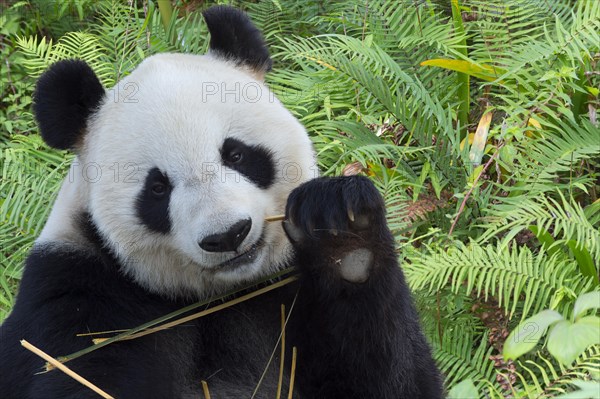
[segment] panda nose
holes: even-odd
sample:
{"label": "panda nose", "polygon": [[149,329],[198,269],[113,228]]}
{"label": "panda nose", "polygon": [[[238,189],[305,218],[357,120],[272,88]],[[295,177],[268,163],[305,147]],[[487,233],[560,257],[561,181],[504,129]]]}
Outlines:
{"label": "panda nose", "polygon": [[244,220],[235,223],[227,232],[210,235],[204,238],[199,244],[202,249],[208,252],[220,252],[235,251],[246,237],[250,231],[252,224],[251,219]]}

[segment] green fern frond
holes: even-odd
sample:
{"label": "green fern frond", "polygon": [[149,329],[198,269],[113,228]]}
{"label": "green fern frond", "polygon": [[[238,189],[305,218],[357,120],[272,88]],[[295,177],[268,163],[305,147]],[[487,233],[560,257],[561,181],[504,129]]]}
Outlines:
{"label": "green fern frond", "polygon": [[600,226],[600,201],[596,201],[588,206],[584,210],[585,215],[589,222],[591,224],[595,226]]}
{"label": "green fern frond", "polygon": [[578,1],[576,5],[566,0],[550,2],[518,0],[500,1],[467,0],[463,3],[470,8],[471,21],[466,24],[474,45],[469,46],[469,58],[476,63],[485,63],[500,67],[507,71],[494,82],[486,85],[490,89],[489,103],[506,114],[505,124],[512,129],[525,130],[524,124],[531,116],[552,121],[569,119],[578,120],[580,115],[587,111],[583,105],[586,100],[586,86],[595,85],[592,79],[586,78],[587,73],[595,69],[594,55],[600,50],[600,7],[596,1]]}
{"label": "green fern frond", "polygon": [[515,156],[512,165],[500,160],[501,165],[512,171],[508,184],[502,183],[497,185],[499,195],[492,196],[493,202],[485,211],[484,226],[485,232],[478,238],[478,242],[482,243],[508,230],[508,234],[504,238],[504,243],[509,242],[517,233],[533,224],[544,227],[548,232],[558,228],[554,234],[555,239],[563,240],[576,239],[580,246],[585,246],[593,255],[596,260],[600,259],[598,226],[600,221],[591,222],[582,210],[582,206],[571,199],[577,192],[589,192],[595,188],[595,175],[584,166],[600,156],[600,147],[597,143],[598,129],[589,121],[583,120],[577,124],[571,121],[561,121],[549,126],[548,137],[535,140],[529,140],[515,147],[521,152]]}
{"label": "green fern frond", "polygon": [[577,6],[577,12],[572,14],[572,23],[567,27],[557,16],[553,24],[541,24],[544,28],[543,34],[544,40],[534,40],[523,43],[510,49],[511,59],[507,76],[513,76],[528,91],[535,89],[536,79],[544,75],[550,66],[560,58],[570,60],[571,66],[590,58],[594,52],[598,49],[600,41],[600,5],[594,1],[580,1]]}
{"label": "green fern frond", "polygon": [[204,54],[208,51],[209,38],[208,31],[203,19],[201,12],[195,12],[183,17],[179,17],[177,12],[174,12],[171,20],[167,29],[163,28],[161,19],[157,9],[149,14],[150,16],[147,25],[148,28],[149,52],[153,54],[163,52],[175,52],[197,54]]}
{"label": "green fern frond", "polygon": [[384,33],[382,40],[378,41],[387,52],[391,53],[402,67],[418,74],[431,70],[426,68],[416,68],[422,61],[441,55],[454,58],[461,56],[459,49],[465,36],[454,31],[453,25],[448,23],[444,15],[434,8],[428,8],[426,4],[420,4],[416,3],[410,4],[393,0],[377,1],[371,6],[380,16],[382,28],[377,27],[372,30],[381,29]]}
{"label": "green fern frond", "polygon": [[455,294],[464,286],[467,294],[474,293],[485,300],[493,296],[511,317],[520,306],[521,320],[549,306],[556,293],[567,286],[576,296],[593,288],[593,279],[580,276],[575,262],[558,256],[549,256],[543,251],[535,255],[526,247],[483,246],[473,242],[469,246],[459,243],[447,250],[433,250],[423,253],[411,253],[406,256],[407,261],[403,267],[412,290],[425,290],[430,293],[438,291],[444,287],[450,287]]}
{"label": "green fern frond", "polygon": [[410,128],[413,124],[410,119],[403,118],[402,107],[408,102],[415,108],[420,110],[420,115],[424,118],[434,118],[440,126],[447,127],[447,111],[441,104],[447,102],[448,94],[438,100],[418,79],[409,75],[398,65],[394,59],[376,44],[369,45],[357,39],[340,35],[326,35],[308,39],[298,38],[281,40],[286,47],[286,58],[293,58],[298,62],[305,65],[310,63],[313,68],[318,65],[331,69],[350,78],[371,95],[384,109]]}
{"label": "green fern frond", "polygon": [[248,2],[241,5],[246,8],[253,21],[263,33],[267,43],[271,46],[277,43],[279,37],[283,37],[295,35],[310,36],[319,32],[326,31],[328,29],[322,29],[326,23],[325,19],[315,20],[319,16],[329,15],[333,12],[347,11],[352,2],[336,0],[326,2],[306,1],[302,2],[292,1],[285,2],[279,6],[270,1]]}
{"label": "green fern frond", "polygon": [[98,3],[98,13],[97,22],[93,24],[90,33],[94,35],[102,45],[104,55],[111,63],[111,77],[106,83],[106,87],[111,87],[126,74],[142,61],[149,52],[150,44],[148,40],[148,24],[155,8],[152,2],[149,3],[147,15],[143,15],[140,9],[131,2],[124,2],[117,0],[106,0]]}
{"label": "green fern frond", "polygon": [[527,12],[524,12],[525,1],[521,0],[494,0],[490,1],[480,0],[465,1],[466,6],[470,8],[475,18],[466,24],[474,44],[469,52],[469,56],[478,62],[503,66],[512,59],[512,55],[516,46],[529,45],[544,34],[543,27],[545,23],[551,20],[551,15],[547,12],[548,7],[541,4],[527,2]]}
{"label": "green fern frond", "polygon": [[544,196],[532,199],[521,198],[517,203],[499,205],[489,213],[496,221],[488,227],[487,232],[479,238],[479,242],[485,242],[490,236],[507,231],[500,248],[506,247],[517,234],[531,225],[536,225],[539,229],[552,232],[553,237],[558,241],[563,243],[574,239],[580,249],[586,248],[595,259],[600,261],[600,232],[597,224],[593,225],[589,220],[582,206],[574,201],[567,200],[562,193],[558,191],[558,199]]}
{"label": "green fern frond", "polygon": [[596,345],[589,348],[568,368],[558,364],[553,360],[548,359],[545,355],[538,353],[535,360],[519,361],[518,363],[520,371],[517,374],[519,382],[523,389],[525,395],[520,397],[535,398],[546,398],[551,397],[571,391],[570,385],[573,381],[582,380],[598,379],[600,376],[600,346]]}
{"label": "green fern frond", "polygon": [[55,44],[51,40],[31,38],[18,38],[17,43],[18,47],[25,56],[23,63],[32,77],[37,77],[43,72],[52,64],[58,61],[73,58],[81,59],[93,66],[98,77],[103,84],[112,84],[113,66],[106,58],[104,54],[106,50],[101,44],[96,36],[92,34],[83,32],[70,32],[60,38]]}
{"label": "green fern frond", "polygon": [[69,32],[54,43],[50,40],[43,38],[38,39],[34,37],[28,38],[18,38],[17,43],[18,47],[25,56],[23,63],[32,77],[37,77],[52,64],[60,60],[71,59],[80,59],[85,61],[93,67],[101,82],[105,85],[112,85],[113,81],[113,66],[107,59],[105,55],[106,50],[101,44],[96,36],[92,34],[84,32]]}
{"label": "green fern frond", "polygon": [[444,375],[447,386],[451,386],[457,382],[469,378],[477,382],[476,384],[480,389],[485,386],[484,381],[493,381],[497,370],[494,367],[494,363],[490,358],[493,348],[488,345],[486,339],[479,335],[474,336],[472,332],[468,331],[460,327],[454,327],[445,331],[443,339],[441,343],[434,340],[432,343],[433,355],[438,366]]}
{"label": "green fern frond", "polygon": [[[47,200],[47,193],[53,188],[54,183],[61,180],[72,157],[63,152],[49,151],[42,141],[41,137],[36,135],[22,136],[12,136],[12,140],[1,154],[3,162],[2,173],[2,185],[12,190],[2,190],[3,193],[10,193],[14,195],[3,194],[2,199],[11,199],[10,201],[5,200],[0,208],[0,216],[2,220],[17,223],[22,230],[35,232],[39,230],[44,221],[40,219],[40,211],[44,214],[48,212],[47,208],[26,199],[22,195],[43,201]],[[26,194],[28,190],[32,191]]]}
{"label": "green fern frond", "polygon": [[[519,167],[516,177],[533,197],[542,193],[559,188],[569,189],[574,186],[584,187],[593,183],[590,175],[578,177],[576,173],[572,173],[580,162],[600,156],[600,147],[598,143],[599,129],[587,120],[583,120],[577,124],[570,121],[559,121],[555,124],[547,126],[551,129],[549,136],[538,140],[531,140],[527,144],[523,143],[520,147],[524,156],[518,159]],[[506,187],[506,191],[523,190],[518,186],[514,188]]]}
{"label": "green fern frond", "polygon": [[[397,146],[384,140],[362,124],[343,121],[331,121],[313,125],[315,130],[319,131],[323,139],[328,138],[329,142],[320,146],[319,154],[322,159],[326,159],[331,156],[331,166],[325,173],[341,172],[342,167],[355,161],[360,161],[362,165],[366,165],[372,160],[387,158],[395,161],[403,159],[412,154],[427,152],[428,148],[403,147]],[[340,141],[347,141],[353,144],[340,146]],[[412,170],[404,169],[404,172],[412,174]],[[339,135],[341,131],[343,135]]]}
{"label": "green fern frond", "polygon": [[[24,260],[35,239],[41,230],[51,209],[51,206],[70,161],[71,157],[57,151],[48,151],[38,135],[23,136],[15,135],[0,153],[0,159],[2,166],[0,184],[0,241],[2,245],[0,252],[0,263],[4,268],[3,275],[13,280],[19,278]],[[5,300],[12,301],[12,297]]]}

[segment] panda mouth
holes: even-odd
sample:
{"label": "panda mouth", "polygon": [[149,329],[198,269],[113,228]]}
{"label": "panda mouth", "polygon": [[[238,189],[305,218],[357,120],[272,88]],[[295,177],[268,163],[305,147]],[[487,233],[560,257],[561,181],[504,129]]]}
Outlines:
{"label": "panda mouth", "polygon": [[253,244],[246,250],[240,254],[226,261],[219,264],[214,268],[219,271],[229,271],[237,268],[244,265],[251,263],[257,259],[259,251],[262,246],[262,236],[257,242]]}

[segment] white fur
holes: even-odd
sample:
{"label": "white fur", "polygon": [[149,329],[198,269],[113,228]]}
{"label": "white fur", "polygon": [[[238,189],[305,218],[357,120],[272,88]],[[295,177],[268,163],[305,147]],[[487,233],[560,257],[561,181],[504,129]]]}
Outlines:
{"label": "white fur", "polygon": [[[312,145],[304,129],[261,82],[245,71],[209,55],[160,54],[149,58],[111,90],[90,125],[79,154],[79,168],[74,174],[89,173],[74,186],[64,185],[48,225],[41,236],[46,240],[59,233],[55,226],[69,211],[68,202],[74,209],[89,208],[96,224],[124,265],[126,271],[140,283],[155,292],[203,297],[214,295],[239,283],[272,273],[289,258],[289,244],[279,222],[264,222],[264,217],[283,213],[288,195],[293,188],[317,175]],[[274,154],[276,175],[274,184],[267,189],[261,189],[238,173],[222,166],[219,150],[227,137],[236,138],[248,144],[265,146]],[[150,231],[142,225],[135,211],[135,201],[143,186],[147,171],[155,166],[166,173],[174,187],[169,208],[172,225],[171,233],[166,235]],[[231,271],[215,271],[214,266],[234,257],[235,253],[211,253],[203,251],[197,244],[205,236],[225,231],[238,220],[252,218],[252,229],[240,247],[241,252],[256,242],[264,229],[266,244],[254,262]]]}
{"label": "white fur", "polygon": [[64,179],[54,205],[47,221],[42,231],[36,240],[36,244],[44,244],[50,242],[55,242],[85,244],[85,240],[77,229],[76,222],[71,216],[85,211],[88,200],[87,195],[87,190],[80,174],[76,174],[77,167],[80,163],[76,157],[71,165],[68,176]]}

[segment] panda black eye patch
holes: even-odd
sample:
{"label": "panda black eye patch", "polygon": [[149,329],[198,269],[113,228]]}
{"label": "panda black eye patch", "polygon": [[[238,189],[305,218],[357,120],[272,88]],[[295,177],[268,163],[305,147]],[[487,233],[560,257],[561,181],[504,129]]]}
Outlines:
{"label": "panda black eye patch", "polygon": [[143,189],[139,194],[136,203],[136,208],[137,214],[143,224],[151,230],[161,233],[168,233],[171,228],[171,221],[169,215],[169,207],[170,195],[172,187],[167,176],[157,168],[153,168],[149,170],[145,180]]}
{"label": "panda black eye patch", "polygon": [[265,189],[273,184],[275,176],[275,170],[274,163],[271,152],[266,148],[259,146],[248,145],[242,141],[232,138],[227,138],[224,142],[221,151],[221,156],[223,165],[239,172],[259,187]]}

